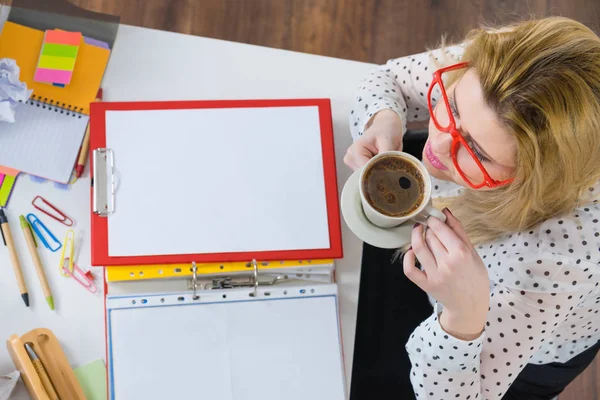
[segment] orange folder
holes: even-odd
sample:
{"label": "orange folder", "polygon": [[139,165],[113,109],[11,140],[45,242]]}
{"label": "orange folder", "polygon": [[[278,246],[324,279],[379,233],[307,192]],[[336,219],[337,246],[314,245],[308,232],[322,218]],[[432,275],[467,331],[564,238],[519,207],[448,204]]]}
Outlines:
{"label": "orange folder", "polygon": [[33,90],[33,95],[46,102],[89,115],[90,105],[94,100],[101,83],[110,54],[110,50],[86,44],[82,37],[77,62],[70,84],[63,88],[33,81],[36,67],[44,37],[44,32],[10,22],[6,22],[0,35],[0,58],[14,58],[21,70],[20,80],[26,83],[28,88]]}

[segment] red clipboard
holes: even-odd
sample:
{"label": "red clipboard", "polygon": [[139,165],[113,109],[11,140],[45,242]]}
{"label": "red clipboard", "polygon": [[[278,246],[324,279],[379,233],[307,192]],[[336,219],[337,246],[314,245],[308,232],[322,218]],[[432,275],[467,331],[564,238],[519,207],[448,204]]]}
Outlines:
{"label": "red clipboard", "polygon": [[[175,255],[171,254],[145,256],[109,256],[108,218],[94,213],[93,205],[94,199],[94,183],[92,179],[91,196],[91,260],[93,266],[112,266],[127,265],[197,263],[249,261],[295,260],[336,259],[343,256],[337,181],[335,161],[335,154],[330,99],[283,99],[281,100],[241,100],[138,102],[99,102],[91,104],[90,121],[90,160],[93,160],[94,150],[106,148],[106,112],[111,111],[210,109],[235,108],[297,107],[312,106],[318,107],[322,155],[328,228],[329,232],[329,248],[273,251],[188,254]],[[94,163],[90,162],[91,175],[94,176]]]}

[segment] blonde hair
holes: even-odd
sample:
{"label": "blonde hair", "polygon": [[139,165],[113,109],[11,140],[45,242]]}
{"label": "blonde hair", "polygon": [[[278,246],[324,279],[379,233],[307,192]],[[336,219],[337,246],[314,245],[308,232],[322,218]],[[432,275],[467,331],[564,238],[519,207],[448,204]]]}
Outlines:
{"label": "blonde hair", "polygon": [[517,143],[516,169],[513,184],[491,190],[464,190],[458,197],[438,199],[433,203],[439,207],[447,206],[464,226],[472,242],[478,244],[495,240],[508,233],[528,229],[551,217],[567,212],[576,207],[579,199],[600,177],[600,37],[581,23],[561,16],[512,24],[499,32],[483,28],[473,30],[466,36],[467,44],[462,60],[470,62],[470,67],[479,77],[485,102],[495,113],[499,121],[513,133]]}

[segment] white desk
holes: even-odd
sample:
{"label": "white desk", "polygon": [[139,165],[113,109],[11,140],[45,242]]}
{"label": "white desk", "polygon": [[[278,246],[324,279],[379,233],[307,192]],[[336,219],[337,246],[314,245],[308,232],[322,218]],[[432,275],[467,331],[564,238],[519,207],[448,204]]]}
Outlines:
{"label": "white desk", "polygon": [[[343,163],[343,156],[351,141],[348,125],[348,117],[357,85],[373,66],[368,64],[153,30],[122,25],[103,83],[105,101],[215,99],[296,98],[330,98],[332,102],[339,193],[351,172]],[[105,356],[103,300],[101,295],[93,296],[75,283],[60,276],[57,269],[60,254],[41,250],[50,285],[54,295],[57,311],[51,312],[46,303],[18,223],[18,215],[35,211],[30,204],[35,195],[42,195],[76,220],[77,264],[85,268],[90,267],[89,206],[89,178],[81,179],[67,192],[54,188],[52,183],[40,184],[32,182],[28,176],[21,176],[18,181],[7,211],[16,241],[31,299],[31,308],[25,307],[19,293],[6,248],[0,246],[0,339],[4,340],[14,333],[21,335],[33,328],[44,327],[51,329],[59,339],[72,365],[80,365]],[[344,258],[336,262],[339,287],[345,363],[349,385],[353,355],[362,245],[342,221]],[[0,374],[14,369],[4,345],[0,349]],[[63,241],[67,228],[45,217],[49,228]],[[17,398],[28,398],[21,387]],[[102,271],[95,269],[99,277]]]}

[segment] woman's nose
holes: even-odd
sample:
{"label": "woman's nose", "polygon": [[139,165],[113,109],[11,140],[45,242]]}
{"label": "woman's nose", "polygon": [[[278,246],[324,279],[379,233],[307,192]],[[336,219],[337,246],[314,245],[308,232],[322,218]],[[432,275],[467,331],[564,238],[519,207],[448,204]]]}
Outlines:
{"label": "woman's nose", "polygon": [[441,132],[436,129],[434,134],[430,141],[433,152],[439,155],[444,156],[450,156],[451,150],[452,141],[453,141],[452,135],[444,132]]}

